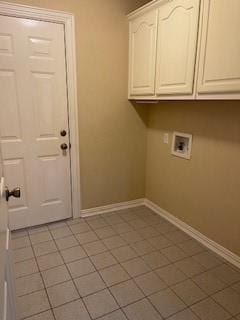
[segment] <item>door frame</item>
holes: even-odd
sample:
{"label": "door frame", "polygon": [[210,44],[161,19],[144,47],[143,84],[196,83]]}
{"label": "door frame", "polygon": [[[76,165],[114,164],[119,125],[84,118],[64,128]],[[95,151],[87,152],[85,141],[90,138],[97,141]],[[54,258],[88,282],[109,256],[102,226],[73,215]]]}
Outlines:
{"label": "door frame", "polygon": [[81,200],[80,177],[79,140],[78,112],[77,91],[76,47],[75,40],[75,24],[74,15],[66,12],[47,9],[5,2],[0,2],[0,15],[4,15],[9,16],[39,20],[56,23],[60,23],[64,25],[66,53],[66,63],[67,85],[68,109],[69,126],[71,147],[70,151],[71,179],[71,192],[72,214],[73,218],[77,218],[81,216]]}

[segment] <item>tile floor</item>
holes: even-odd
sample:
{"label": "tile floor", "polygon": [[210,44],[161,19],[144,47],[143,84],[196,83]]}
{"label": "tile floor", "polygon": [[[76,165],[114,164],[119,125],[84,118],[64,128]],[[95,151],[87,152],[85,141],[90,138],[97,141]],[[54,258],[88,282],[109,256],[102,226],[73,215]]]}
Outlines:
{"label": "tile floor", "polygon": [[88,218],[64,221],[19,231],[12,233],[14,252],[16,280],[19,310],[19,319],[38,320],[88,320],[92,319],[107,320],[159,320],[163,319],[176,320],[225,320],[230,319],[240,320],[240,270],[223,260],[181,231],[145,207],[140,207]]}

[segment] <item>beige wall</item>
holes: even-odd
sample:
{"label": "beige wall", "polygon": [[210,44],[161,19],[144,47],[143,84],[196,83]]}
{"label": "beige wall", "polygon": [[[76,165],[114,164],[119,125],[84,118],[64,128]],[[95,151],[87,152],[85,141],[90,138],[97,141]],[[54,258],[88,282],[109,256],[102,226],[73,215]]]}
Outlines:
{"label": "beige wall", "polygon": [[[161,207],[195,228],[207,236],[240,256],[240,101],[225,101],[185,102],[163,102],[154,106],[147,106],[150,110],[149,114],[148,147],[147,153],[146,196]],[[193,133],[192,159],[188,161],[171,155],[171,144],[163,144],[162,138],[165,131],[171,133],[175,131]]]}
{"label": "beige wall", "polygon": [[146,127],[138,113],[127,100],[128,23],[125,15],[147,1],[141,0],[35,0],[13,0],[13,2],[71,12],[75,14],[76,26],[77,61],[79,108],[81,177],[82,197],[83,208],[87,208],[145,197],[145,165],[146,143]]}

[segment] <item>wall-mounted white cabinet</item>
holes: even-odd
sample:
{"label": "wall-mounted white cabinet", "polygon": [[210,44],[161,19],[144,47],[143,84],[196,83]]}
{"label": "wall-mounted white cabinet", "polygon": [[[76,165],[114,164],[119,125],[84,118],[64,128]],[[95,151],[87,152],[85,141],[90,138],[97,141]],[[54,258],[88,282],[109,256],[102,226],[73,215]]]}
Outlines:
{"label": "wall-mounted white cabinet", "polygon": [[130,86],[130,90],[131,94],[136,95],[153,95],[155,91],[155,77],[156,55],[157,22],[157,10],[153,10],[144,14],[130,22],[130,41],[129,45],[130,49],[130,66],[129,70]]}
{"label": "wall-mounted white cabinet", "polygon": [[238,33],[240,26],[239,14],[240,10],[240,0],[155,0],[129,15],[130,29],[129,64],[129,99],[141,100],[184,99],[240,99],[240,39]]}
{"label": "wall-mounted white cabinet", "polygon": [[199,94],[215,94],[240,93],[240,18],[240,0],[203,0],[202,17],[202,24],[200,45],[198,84],[197,90]]}
{"label": "wall-mounted white cabinet", "polygon": [[195,64],[198,22],[199,10],[199,0],[175,0],[164,5],[159,9],[158,24],[157,53],[156,78],[156,95],[177,94],[193,94],[193,84]]}

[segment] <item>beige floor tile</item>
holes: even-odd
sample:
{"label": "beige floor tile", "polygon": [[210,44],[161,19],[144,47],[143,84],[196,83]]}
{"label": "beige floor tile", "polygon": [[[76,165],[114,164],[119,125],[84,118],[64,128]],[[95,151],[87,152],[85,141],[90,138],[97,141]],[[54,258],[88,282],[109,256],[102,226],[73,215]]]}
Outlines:
{"label": "beige floor tile", "polygon": [[59,253],[57,252],[38,257],[37,258],[38,263],[40,270],[41,271],[42,271],[64,264],[63,260]]}
{"label": "beige floor tile", "polygon": [[112,249],[118,248],[126,245],[127,244],[119,235],[115,235],[115,236],[109,238],[103,239],[103,242],[107,248],[111,250]]}
{"label": "beige floor tile", "polygon": [[186,279],[187,277],[184,273],[175,266],[173,265],[168,265],[168,266],[161,268],[160,268],[155,271],[158,275],[166,284],[171,286],[172,285],[176,284]]}
{"label": "beige floor tile", "polygon": [[27,320],[55,320],[53,315],[52,311],[48,310],[50,311],[48,311],[38,314],[26,319]]}
{"label": "beige floor tile", "polygon": [[129,244],[130,244],[143,240],[143,239],[136,231],[132,231],[130,232],[129,232],[121,234],[121,237]]}
{"label": "beige floor tile", "polygon": [[138,231],[138,232],[142,237],[143,239],[147,239],[151,238],[155,236],[159,236],[159,232],[151,226],[146,226],[148,227],[140,228]]}
{"label": "beige floor tile", "polygon": [[76,300],[78,301],[71,302],[59,307],[53,309],[56,320],[75,320],[79,319],[86,320],[90,320],[90,317],[82,301],[80,300]]}
{"label": "beige floor tile", "polygon": [[21,262],[19,262],[14,265],[15,274],[16,278],[22,277],[28,275],[35,273],[37,273],[39,270],[35,259],[30,259],[32,260],[28,260]]}
{"label": "beige floor tile", "polygon": [[161,236],[153,237],[148,239],[149,242],[154,248],[159,250],[165,248],[172,246],[172,242],[164,236],[163,235],[159,235]]}
{"label": "beige floor tile", "polygon": [[102,316],[107,314],[119,308],[114,299],[110,293],[107,289],[104,290],[99,292],[92,295],[88,296],[83,299],[86,306],[92,318],[95,319]]}
{"label": "beige floor tile", "polygon": [[100,228],[95,230],[95,232],[100,239],[105,239],[113,236],[116,235],[116,231],[114,231],[114,229],[110,226],[105,226],[107,227]]}
{"label": "beige floor tile", "polygon": [[166,318],[186,308],[186,306],[177,296],[173,291],[169,289],[166,289],[154,294],[149,297],[151,302],[164,318]]}
{"label": "beige floor tile", "polygon": [[142,228],[146,228],[148,226],[146,222],[144,220],[137,218],[139,219],[136,219],[129,221],[129,226],[130,224],[133,228],[133,229],[137,230]]}
{"label": "beige floor tile", "polygon": [[100,274],[103,279],[107,285],[107,286],[111,286],[115,284],[129,279],[130,278],[127,272],[118,264],[99,271]]}
{"label": "beige floor tile", "polygon": [[124,314],[121,310],[116,310],[118,311],[115,311],[107,315],[100,318],[97,319],[99,320],[127,320],[126,316]]}
{"label": "beige floor tile", "polygon": [[28,230],[29,235],[42,232],[48,231],[48,227],[45,225],[41,226],[43,225],[38,226],[30,227]]}
{"label": "beige floor tile", "polygon": [[232,289],[230,288],[228,288],[213,295],[212,298],[217,302],[225,309],[234,316],[240,313],[240,295]]}
{"label": "beige floor tile", "polygon": [[[79,243],[78,242],[74,236],[66,236],[68,237],[60,238],[55,240],[57,245],[58,249],[61,250],[67,249],[75,246],[78,246]],[[54,231],[62,229],[63,228],[58,228],[60,229],[55,229]]]}
{"label": "beige floor tile", "polygon": [[89,256],[96,255],[105,251],[107,251],[107,249],[103,242],[104,241],[98,240],[100,241],[97,241],[89,243],[83,245],[84,250],[86,251]]}
{"label": "beige floor tile", "polygon": [[57,251],[57,248],[54,241],[47,241],[49,242],[38,243],[40,244],[33,245],[33,249],[36,256],[38,257],[40,256],[49,254]]}
{"label": "beige floor tile", "polygon": [[71,224],[70,228],[73,234],[77,234],[86,232],[91,231],[91,230],[88,224],[86,223],[80,223],[72,225]]}
{"label": "beige floor tile", "polygon": [[119,262],[123,262],[137,257],[137,255],[135,251],[129,246],[126,246],[111,250],[111,252],[114,256]]}
{"label": "beige floor tile", "polygon": [[162,318],[160,315],[151,304],[147,299],[142,299],[144,300],[139,301],[128,306],[124,308],[124,311],[129,319],[134,320],[161,320]]}
{"label": "beige floor tile", "polygon": [[97,229],[105,227],[109,225],[103,218],[99,217],[93,220],[89,220],[88,223],[93,230],[97,230]]}
{"label": "beige floor tile", "polygon": [[192,306],[191,308],[196,315],[202,320],[226,320],[231,318],[231,315],[226,311],[218,304],[215,302],[210,298],[208,298]]}
{"label": "beige floor tile", "polygon": [[93,242],[99,240],[95,232],[91,231],[87,231],[89,232],[86,232],[78,234],[75,235],[76,238],[81,245],[84,244],[91,242]]}
{"label": "beige floor tile", "polygon": [[67,303],[78,299],[79,298],[80,298],[78,293],[73,283],[73,281],[68,281],[46,289],[52,306],[54,308]]}
{"label": "beige floor tile", "polygon": [[124,222],[123,223],[117,224],[112,226],[113,229],[119,234],[126,233],[134,230],[128,223]]}
{"label": "beige floor tile", "polygon": [[23,296],[19,298],[18,299],[18,307],[19,315],[20,319],[22,319],[42,312],[50,309],[50,307],[47,296],[45,290],[43,290]]}
{"label": "beige floor tile", "polygon": [[120,214],[121,218],[125,221],[128,222],[130,221],[138,218],[137,211],[136,213],[132,211],[132,213],[130,210],[129,212],[124,214]]}
{"label": "beige floor tile", "polygon": [[22,237],[21,237],[13,239],[12,240],[11,245],[12,243],[12,249],[19,249],[31,246],[30,240],[28,236],[24,236]]}
{"label": "beige floor tile", "polygon": [[207,269],[211,269],[219,265],[223,264],[223,260],[219,257],[218,257],[214,254],[208,251],[204,251],[206,252],[203,252],[193,256],[193,260],[194,259],[200,264]]}
{"label": "beige floor tile", "polygon": [[69,220],[66,220],[66,224],[69,226],[80,223],[84,223],[85,221],[85,219],[81,218],[72,218],[74,219],[70,218]]}
{"label": "beige floor tile", "polygon": [[142,257],[142,258],[147,264],[150,268],[154,270],[155,269],[162,267],[169,264],[170,262],[164,255],[157,251],[155,251],[143,256]]}
{"label": "beige floor tile", "polygon": [[187,254],[182,250],[176,246],[170,246],[170,247],[162,249],[161,251],[171,262],[175,262],[183,259],[187,257]]}
{"label": "beige floor tile", "polygon": [[51,241],[52,239],[51,233],[48,231],[44,231],[46,232],[43,232],[32,234],[30,236],[31,243],[34,245],[40,243],[48,241]]}
{"label": "beige floor tile", "polygon": [[235,269],[231,267],[226,264],[223,264],[211,270],[212,275],[216,277],[225,283],[230,285],[236,282],[240,281],[240,272],[236,271]]}
{"label": "beige floor tile", "polygon": [[19,249],[13,251],[13,258],[15,263],[18,262],[31,259],[35,257],[34,256],[33,251],[31,247],[28,247]]}
{"label": "beige floor tile", "polygon": [[186,309],[176,314],[169,318],[167,319],[170,320],[199,320],[199,319],[190,309]]}
{"label": "beige floor tile", "polygon": [[178,230],[175,226],[168,222],[163,222],[158,225],[154,227],[161,233],[164,234],[166,234],[170,232],[178,231]]}
{"label": "beige floor tile", "polygon": [[192,277],[201,273],[205,271],[205,268],[198,263],[193,259],[191,257],[179,261],[175,263],[176,266],[189,277]]}
{"label": "beige floor tile", "polygon": [[191,238],[191,240],[183,242],[178,244],[181,249],[188,255],[191,256],[197,254],[201,252],[206,252],[206,247],[205,247],[195,240],[192,240]]}
{"label": "beige floor tile", "polygon": [[96,272],[89,274],[81,277],[74,280],[75,283],[79,293],[81,297],[85,297],[86,296],[97,292],[102,290],[106,288],[106,286],[99,274]]}
{"label": "beige floor tile", "polygon": [[124,262],[121,264],[124,268],[132,277],[136,277],[137,276],[151,271],[151,269],[147,264],[145,261],[140,258],[137,258]]}
{"label": "beige floor tile", "polygon": [[42,276],[46,287],[54,286],[54,285],[67,281],[71,279],[70,275],[65,265],[61,265],[61,266],[56,267],[42,272]]}
{"label": "beige floor tile", "polygon": [[38,291],[44,289],[44,285],[40,273],[36,273],[34,274],[16,279],[16,288],[17,296],[21,296]]}
{"label": "beige floor tile", "polygon": [[170,232],[165,234],[166,237],[171,241],[176,244],[178,244],[185,241],[190,240],[192,239],[187,235],[187,234],[180,230],[178,230],[176,231]]}
{"label": "beige floor tile", "polygon": [[73,278],[77,278],[81,276],[86,275],[90,273],[95,272],[96,270],[89,258],[84,258],[67,264],[68,269],[72,277]]}
{"label": "beige floor tile", "polygon": [[131,243],[131,247],[135,250],[137,254],[141,256],[144,255],[145,255],[156,250],[155,249],[147,240],[143,240],[132,244]]}
{"label": "beige floor tile", "polygon": [[93,256],[92,255],[91,260],[95,266],[97,270],[103,269],[109,267],[118,263],[117,261],[111,253],[107,251],[108,252],[104,252],[95,256]]}
{"label": "beige floor tile", "polygon": [[67,225],[66,221],[58,221],[56,222],[55,222],[48,224],[48,228],[49,230],[53,230],[57,228],[61,228],[67,226]]}
{"label": "beige floor tile", "polygon": [[63,258],[65,262],[66,263],[67,263],[78,260],[78,259],[85,258],[87,256],[85,252],[81,246],[78,246],[74,247],[63,250],[60,251]]}
{"label": "beige floor tile", "polygon": [[122,223],[125,221],[117,214],[112,214],[110,215],[106,215],[105,214],[104,219],[109,225],[113,225]]}
{"label": "beige floor tile", "polygon": [[172,289],[185,303],[185,304],[189,306],[207,297],[205,293],[191,280],[189,279],[185,281],[173,286]]}
{"label": "beige floor tile", "polygon": [[128,281],[120,283],[111,287],[110,290],[113,295],[118,303],[121,307],[127,306],[127,305],[137,301],[145,297],[144,296],[144,295],[136,285],[133,280],[128,280]]}
{"label": "beige floor tile", "polygon": [[28,236],[28,231],[26,229],[22,229],[20,230],[12,231],[11,234],[11,238],[12,240],[15,239],[26,236]]}
{"label": "beige floor tile", "polygon": [[209,272],[205,272],[201,274],[194,277],[193,280],[203,291],[209,295],[211,295],[225,288],[227,286],[224,283],[215,277]]}
{"label": "beige floor tile", "polygon": [[145,274],[144,274],[135,278],[134,280],[144,293],[147,296],[157,292],[167,287],[163,280],[161,280],[154,272],[150,272]]}
{"label": "beige floor tile", "polygon": [[240,282],[237,283],[232,286],[232,290],[233,289],[238,292],[239,295],[240,293]]}
{"label": "beige floor tile", "polygon": [[51,230],[52,237],[55,239],[59,239],[72,235],[72,233],[69,227],[67,226],[64,227]]}

